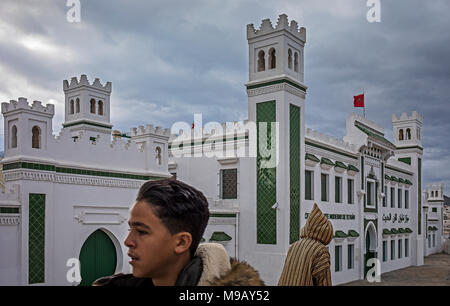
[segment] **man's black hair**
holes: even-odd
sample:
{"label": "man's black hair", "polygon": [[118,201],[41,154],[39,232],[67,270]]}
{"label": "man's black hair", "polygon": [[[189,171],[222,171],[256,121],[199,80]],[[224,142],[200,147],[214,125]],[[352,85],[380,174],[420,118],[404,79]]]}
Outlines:
{"label": "man's black hair", "polygon": [[137,195],[136,202],[144,201],[153,206],[155,215],[160,218],[162,222],[172,235],[184,231],[191,233],[192,237],[192,243],[190,249],[191,258],[193,257],[207,225],[209,217],[208,203],[203,193],[192,187],[178,180],[172,178],[168,179],[147,182],[142,185]]}

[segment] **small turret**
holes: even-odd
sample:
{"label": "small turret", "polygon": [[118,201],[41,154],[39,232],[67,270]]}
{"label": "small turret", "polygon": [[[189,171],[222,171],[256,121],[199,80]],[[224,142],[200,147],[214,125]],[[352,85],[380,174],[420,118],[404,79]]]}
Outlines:
{"label": "small turret", "polygon": [[412,147],[417,146],[422,147],[422,130],[423,116],[416,111],[413,111],[410,117],[404,111],[398,119],[395,114],[392,115],[393,133],[394,144],[398,148]]}
{"label": "small turret", "polygon": [[65,121],[62,126],[69,129],[73,135],[81,131],[90,134],[94,138],[98,133],[110,135],[112,126],[110,123],[110,97],[112,89],[112,82],[108,82],[103,86],[97,77],[91,85],[84,73],[78,81],[76,77],[72,77],[70,83],[67,79],[63,81],[63,88],[65,95]]}

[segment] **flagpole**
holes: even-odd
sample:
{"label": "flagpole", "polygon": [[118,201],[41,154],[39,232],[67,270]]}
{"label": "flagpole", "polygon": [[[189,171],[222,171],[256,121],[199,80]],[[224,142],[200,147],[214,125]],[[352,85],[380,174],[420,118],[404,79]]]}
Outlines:
{"label": "flagpole", "polygon": [[[366,118],[365,113],[365,104],[366,104],[364,100],[363,112],[364,110],[364,118]],[[365,92],[363,92],[364,99],[365,101]]]}

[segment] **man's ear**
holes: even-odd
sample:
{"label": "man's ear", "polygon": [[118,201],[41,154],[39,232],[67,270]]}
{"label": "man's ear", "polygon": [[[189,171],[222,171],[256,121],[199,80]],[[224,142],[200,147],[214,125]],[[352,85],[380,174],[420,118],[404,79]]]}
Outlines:
{"label": "man's ear", "polygon": [[187,232],[180,232],[176,234],[175,235],[175,248],[174,250],[176,254],[181,254],[189,250],[191,246],[192,242],[192,237],[191,233]]}

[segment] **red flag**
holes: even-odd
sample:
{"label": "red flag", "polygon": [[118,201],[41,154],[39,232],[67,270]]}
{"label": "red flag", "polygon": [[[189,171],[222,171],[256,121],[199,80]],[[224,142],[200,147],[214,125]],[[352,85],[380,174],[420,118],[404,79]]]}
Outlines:
{"label": "red flag", "polygon": [[364,107],[364,94],[362,94],[360,95],[354,96],[354,107]]}
{"label": "red flag", "polygon": [[194,129],[194,121],[192,124],[192,129]]}

